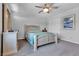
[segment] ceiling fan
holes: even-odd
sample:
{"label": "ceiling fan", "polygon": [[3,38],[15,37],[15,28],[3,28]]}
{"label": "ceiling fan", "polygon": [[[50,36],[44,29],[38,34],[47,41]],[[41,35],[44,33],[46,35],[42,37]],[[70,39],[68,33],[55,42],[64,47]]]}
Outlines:
{"label": "ceiling fan", "polygon": [[52,5],[55,3],[45,3],[44,5],[40,6],[36,6],[34,7],[41,8],[42,8],[41,12],[40,10],[39,13],[44,12],[45,13],[49,13],[53,10],[51,9],[57,9],[59,7]]}

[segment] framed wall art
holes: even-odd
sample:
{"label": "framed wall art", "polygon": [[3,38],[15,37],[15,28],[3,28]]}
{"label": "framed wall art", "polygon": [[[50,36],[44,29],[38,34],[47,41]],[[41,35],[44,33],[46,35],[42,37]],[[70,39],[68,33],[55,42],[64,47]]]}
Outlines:
{"label": "framed wall art", "polygon": [[73,29],[74,27],[74,25],[75,15],[71,15],[63,18],[64,22],[64,29]]}

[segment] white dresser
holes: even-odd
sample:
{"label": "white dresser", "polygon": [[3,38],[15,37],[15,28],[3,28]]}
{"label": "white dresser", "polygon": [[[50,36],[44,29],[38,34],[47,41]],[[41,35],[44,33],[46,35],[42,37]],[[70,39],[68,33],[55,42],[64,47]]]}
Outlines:
{"label": "white dresser", "polygon": [[3,35],[3,55],[10,55],[10,54],[18,52],[17,51],[17,32],[4,32]]}

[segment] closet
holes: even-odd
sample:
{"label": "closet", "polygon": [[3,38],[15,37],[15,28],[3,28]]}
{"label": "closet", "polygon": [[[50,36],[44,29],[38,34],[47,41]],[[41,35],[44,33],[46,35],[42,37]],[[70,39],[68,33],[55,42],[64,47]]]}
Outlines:
{"label": "closet", "polygon": [[9,55],[13,53],[16,53],[17,51],[17,32],[10,31],[12,30],[11,25],[12,21],[11,23],[11,15],[9,11],[8,4],[4,4],[4,26],[3,39],[3,55]]}

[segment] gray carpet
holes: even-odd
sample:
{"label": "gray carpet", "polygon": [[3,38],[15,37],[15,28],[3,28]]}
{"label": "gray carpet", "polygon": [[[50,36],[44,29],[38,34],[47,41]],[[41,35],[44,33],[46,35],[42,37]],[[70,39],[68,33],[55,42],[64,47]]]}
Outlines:
{"label": "gray carpet", "polygon": [[14,56],[79,56],[79,45],[77,44],[72,43],[65,41],[60,40],[58,44],[56,45],[55,43],[43,46],[38,48],[38,51],[34,52],[33,50],[33,46],[32,48],[26,41],[21,42],[23,41],[19,41],[19,47],[20,45],[18,52],[14,54],[11,55]]}

